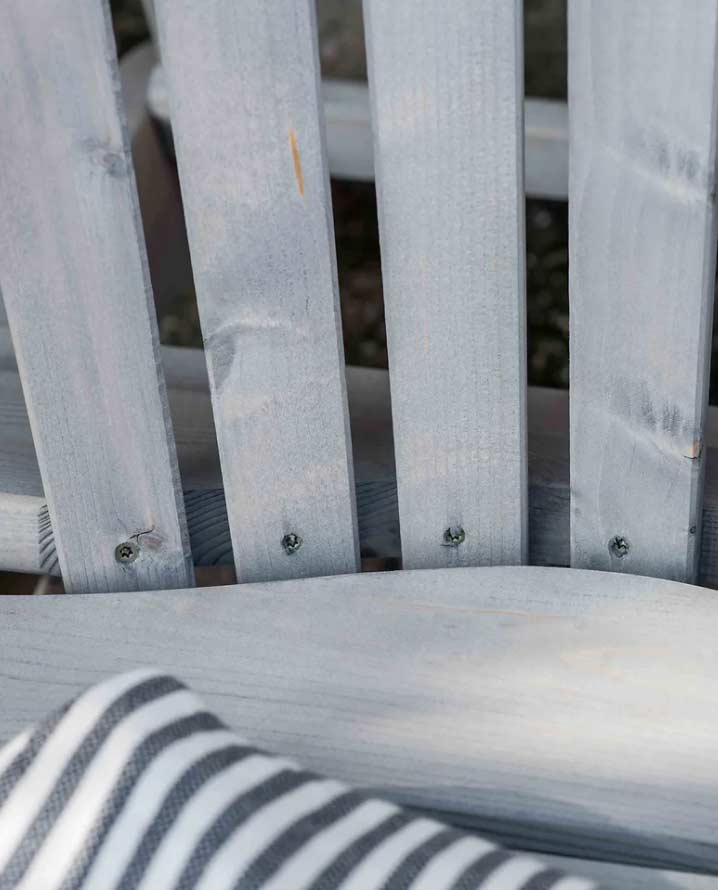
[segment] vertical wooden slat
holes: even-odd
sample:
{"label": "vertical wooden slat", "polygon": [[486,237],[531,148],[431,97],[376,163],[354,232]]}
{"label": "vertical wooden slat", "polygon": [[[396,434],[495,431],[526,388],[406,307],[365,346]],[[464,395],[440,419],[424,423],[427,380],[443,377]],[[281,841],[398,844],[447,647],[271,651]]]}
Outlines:
{"label": "vertical wooden slat", "polygon": [[[358,568],[358,548],[329,185],[320,117],[318,56],[312,0],[161,0],[156,6],[202,327],[203,331],[237,573],[242,582],[350,572]],[[288,535],[303,542],[300,549],[287,553]]]}
{"label": "vertical wooden slat", "polygon": [[[65,585],[69,591],[86,592],[186,586],[193,578],[172,435],[158,353],[157,334],[130,153],[119,96],[120,88],[109,11],[104,0],[5,0],[0,15],[0,281],[21,374]],[[115,548],[126,541],[139,546],[139,558],[130,563],[118,563]]]}
{"label": "vertical wooden slat", "polygon": [[718,1],[708,0],[605,0],[570,3],[570,81],[571,509],[572,565],[691,581],[696,576],[704,470],[704,422],[706,414],[716,250],[715,163],[717,92],[716,69]]}
{"label": "vertical wooden slat", "polygon": [[[364,0],[375,137],[375,156],[395,435],[403,560],[407,568],[522,563],[527,553],[527,515],[525,385],[525,278],[522,97],[522,4],[517,0],[391,0]],[[444,531],[452,528],[466,536],[458,546],[445,546]]]}

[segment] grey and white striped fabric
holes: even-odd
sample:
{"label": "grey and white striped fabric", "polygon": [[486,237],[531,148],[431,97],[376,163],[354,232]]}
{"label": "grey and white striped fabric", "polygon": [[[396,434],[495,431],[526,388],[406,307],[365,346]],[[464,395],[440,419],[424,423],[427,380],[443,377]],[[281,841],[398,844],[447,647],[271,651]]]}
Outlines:
{"label": "grey and white striped fabric", "polygon": [[178,680],[150,671],[136,671],[96,685],[0,751],[0,888],[83,890],[159,890],[178,888],[262,890],[474,890],[594,890],[589,880],[565,877],[528,856],[513,855],[484,840],[450,828],[301,769],[295,762],[259,751],[230,731]]}

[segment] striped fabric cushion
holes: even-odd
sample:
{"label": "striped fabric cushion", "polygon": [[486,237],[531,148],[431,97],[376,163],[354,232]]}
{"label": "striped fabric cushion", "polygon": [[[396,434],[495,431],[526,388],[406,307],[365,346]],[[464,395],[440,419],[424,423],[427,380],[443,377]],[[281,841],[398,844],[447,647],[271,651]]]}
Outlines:
{"label": "striped fabric cushion", "polygon": [[134,671],[97,685],[0,750],[0,888],[83,890],[162,890],[166,888],[306,890],[450,890],[589,890],[596,885],[588,880],[565,877],[530,857],[511,854],[478,837],[460,832],[301,769],[292,761],[257,750],[229,730],[178,680],[149,671]]}

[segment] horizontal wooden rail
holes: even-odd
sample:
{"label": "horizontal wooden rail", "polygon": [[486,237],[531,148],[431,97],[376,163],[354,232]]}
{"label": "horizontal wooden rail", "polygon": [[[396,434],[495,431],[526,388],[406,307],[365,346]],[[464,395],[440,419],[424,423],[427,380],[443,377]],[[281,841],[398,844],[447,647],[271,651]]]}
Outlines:
{"label": "horizontal wooden rail", "polygon": [[[502,567],[360,575],[178,592],[82,597],[0,597],[0,738],[7,739],[85,685],[111,673],[152,662],[188,681],[225,720],[259,745],[299,758],[306,766],[366,787],[531,850],[620,862],[636,866],[718,873],[715,828],[718,770],[715,728],[718,717],[718,651],[715,645],[718,602],[713,592],[670,582],[571,570]],[[28,660],[28,648],[42,657]]]}
{"label": "horizontal wooden rail", "polygon": [[[162,352],[180,464],[192,550],[196,565],[232,565],[232,553],[204,357],[200,350],[162,348]],[[0,569],[33,572],[56,572],[52,535],[17,371],[9,344],[0,331]],[[359,534],[364,556],[400,557],[400,549],[388,374],[377,370],[348,368],[347,377],[355,458]],[[529,447],[529,561],[535,565],[569,565],[569,474],[568,399],[566,391],[529,388],[528,407]],[[706,440],[708,444],[707,469],[700,568],[701,584],[718,586],[718,409],[709,409]]]}
{"label": "horizontal wooden rail", "polygon": [[[366,84],[337,80],[325,80],[322,85],[329,166],[332,176],[341,179],[371,181],[374,177],[374,155],[368,89]],[[566,104],[557,101],[528,97],[525,101],[525,187],[527,195],[565,201],[568,194],[568,117]],[[148,103],[152,115],[169,131],[169,106],[164,73],[159,66],[153,73],[148,90]]]}

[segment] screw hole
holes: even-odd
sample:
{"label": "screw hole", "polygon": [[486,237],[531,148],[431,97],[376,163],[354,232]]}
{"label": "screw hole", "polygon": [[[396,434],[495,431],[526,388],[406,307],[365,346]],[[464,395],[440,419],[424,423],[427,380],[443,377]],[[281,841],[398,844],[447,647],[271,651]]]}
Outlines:
{"label": "screw hole", "polygon": [[622,535],[615,535],[609,542],[609,550],[612,555],[618,559],[622,559],[627,556],[630,550],[630,545],[628,539]]}
{"label": "screw hole", "polygon": [[303,546],[303,539],[298,535],[294,533],[288,533],[282,540],[282,545],[287,555],[293,555]]}
{"label": "screw hole", "polygon": [[464,543],[466,536],[464,529],[461,527],[448,527],[443,534],[443,546],[450,547],[457,547],[463,543]]}
{"label": "screw hole", "polygon": [[118,563],[123,564],[130,564],[137,560],[140,554],[140,548],[134,541],[125,541],[116,547],[115,552],[115,558]]}

